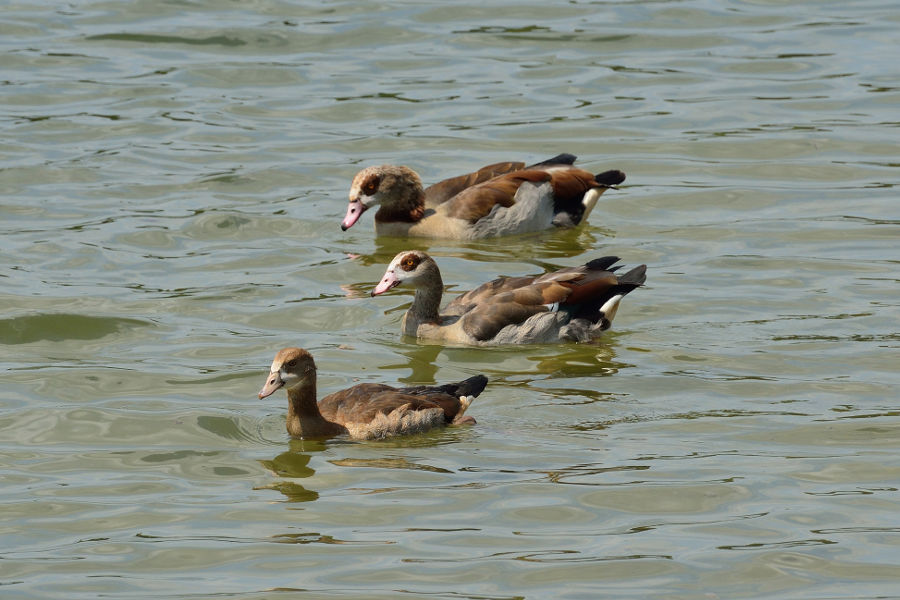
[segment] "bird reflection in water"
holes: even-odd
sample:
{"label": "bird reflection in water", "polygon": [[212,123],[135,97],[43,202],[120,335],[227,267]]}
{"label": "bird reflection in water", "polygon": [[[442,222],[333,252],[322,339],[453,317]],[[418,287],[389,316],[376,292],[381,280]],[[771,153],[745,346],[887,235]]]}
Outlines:
{"label": "bird reflection in water", "polygon": [[307,502],[317,500],[320,495],[314,490],[310,490],[298,483],[288,479],[295,479],[308,478],[315,474],[315,470],[309,466],[312,452],[320,452],[326,448],[326,444],[320,440],[301,440],[291,439],[290,444],[290,449],[269,460],[259,460],[260,464],[274,475],[282,479],[263,486],[259,486],[253,489],[270,489],[279,491],[291,502]]}

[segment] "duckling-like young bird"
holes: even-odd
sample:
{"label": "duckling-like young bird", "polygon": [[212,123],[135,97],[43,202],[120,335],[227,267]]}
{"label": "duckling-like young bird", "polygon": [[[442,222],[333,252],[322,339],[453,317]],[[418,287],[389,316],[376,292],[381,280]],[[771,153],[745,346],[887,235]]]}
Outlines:
{"label": "duckling-like young bird", "polygon": [[646,265],[641,265],[621,275],[616,275],[618,257],[610,256],[599,258],[577,267],[568,267],[536,277],[503,277],[484,284],[454,299],[440,312],[443,283],[437,263],[423,251],[411,250],[398,253],[388,267],[383,278],[372,292],[373,296],[381,294],[398,285],[411,284],[416,290],[413,302],[402,320],[403,334],[425,339],[474,345],[525,343],[547,343],[568,340],[582,342],[591,340],[610,327],[623,297],[644,283],[646,278]]}
{"label": "duckling-like young bird", "polygon": [[424,386],[397,388],[381,384],[366,383],[333,393],[316,402],[316,367],[312,356],[307,350],[292,347],[280,350],[275,357],[265,384],[258,395],[260,399],[266,398],[282,387],[286,388],[289,401],[286,427],[289,434],[296,438],[320,438],[346,434],[355,439],[380,439],[397,435],[412,434],[451,424],[473,424],[475,419],[463,415],[470,404],[485,388],[488,379],[483,375],[477,375],[457,383],[440,386]]}
{"label": "duckling-like young bird", "polygon": [[344,231],[353,226],[367,209],[377,205],[379,209],[375,215],[376,234],[382,235],[458,239],[478,239],[510,234],[534,232],[555,227],[574,227],[585,221],[602,193],[607,189],[624,181],[626,175],[617,169],[595,174],[573,166],[576,156],[569,154],[561,154],[548,160],[526,167],[524,162],[496,163],[467,174],[448,179],[424,189],[419,175],[409,167],[389,165],[368,167],[358,173],[351,184],[349,206],[341,226]]}

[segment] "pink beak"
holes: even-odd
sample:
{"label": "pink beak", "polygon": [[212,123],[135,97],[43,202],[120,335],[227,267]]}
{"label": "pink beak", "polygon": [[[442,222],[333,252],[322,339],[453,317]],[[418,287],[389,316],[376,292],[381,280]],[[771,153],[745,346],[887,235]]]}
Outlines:
{"label": "pink beak", "polygon": [[258,394],[260,400],[269,396],[279,389],[284,386],[284,382],[281,377],[279,372],[271,372],[269,375],[265,384]]}
{"label": "pink beak", "polygon": [[388,270],[382,279],[371,293],[372,297],[384,293],[400,284],[400,280],[396,278],[393,270]]}
{"label": "pink beak", "polygon": [[345,231],[354,225],[367,208],[360,200],[351,200],[349,204],[347,212],[341,224],[341,229]]}

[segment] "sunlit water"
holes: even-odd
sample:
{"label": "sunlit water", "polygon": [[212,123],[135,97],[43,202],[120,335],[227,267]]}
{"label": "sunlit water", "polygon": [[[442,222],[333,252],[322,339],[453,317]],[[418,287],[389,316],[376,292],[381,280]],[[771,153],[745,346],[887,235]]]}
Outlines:
{"label": "sunlit water", "polygon": [[[669,2],[573,3],[140,2],[7,3],[2,14],[2,196],[0,457],[0,596],[14,598],[271,598],[280,589],[297,598],[884,598],[900,596],[900,403],[898,399],[898,136],[900,15],[894,2]],[[594,172],[617,167],[629,174],[625,185],[604,195],[587,228],[467,244],[374,239],[371,214],[345,234],[339,230],[350,179],[362,164],[411,164],[430,182],[499,160],[537,160],[568,151]],[[597,344],[478,349],[418,345],[397,333],[409,291],[368,298],[391,256],[410,246],[436,255],[450,291],[466,290],[499,274],[520,275],[615,253],[628,265],[648,264],[648,285],[627,297],[611,332]],[[284,431],[285,396],[255,399],[275,350],[301,344],[317,356],[322,394],[361,381],[428,383],[487,373],[492,383],[470,410],[479,425],[380,443],[290,441]]]}

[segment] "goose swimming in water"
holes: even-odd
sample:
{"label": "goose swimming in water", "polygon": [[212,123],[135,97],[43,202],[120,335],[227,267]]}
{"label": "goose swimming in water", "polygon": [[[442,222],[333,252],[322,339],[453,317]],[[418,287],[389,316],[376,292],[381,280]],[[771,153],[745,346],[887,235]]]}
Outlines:
{"label": "goose swimming in water", "polygon": [[599,258],[580,266],[565,268],[536,277],[503,277],[484,284],[455,298],[440,312],[440,304],[443,292],[443,283],[437,263],[425,251],[409,250],[398,253],[388,267],[384,276],[372,292],[373,297],[400,285],[412,285],[416,290],[413,302],[403,318],[402,329],[404,334],[430,340],[475,345],[531,343],[547,343],[565,340],[584,342],[594,338],[610,327],[623,297],[646,281],[646,265],[640,265],[621,275],[616,274],[618,257],[610,256]]}
{"label": "goose swimming in water", "polygon": [[574,227],[585,221],[603,192],[625,180],[625,174],[615,169],[596,174],[573,166],[576,156],[569,154],[561,154],[550,159],[527,167],[521,162],[496,163],[482,168],[475,172],[448,179],[424,189],[418,173],[407,167],[386,165],[365,168],[354,177],[349,194],[350,202],[341,226],[344,231],[353,226],[367,209],[378,206],[375,216],[376,234],[382,235],[472,240],[511,234],[533,232],[556,227]]}
{"label": "goose swimming in water", "polygon": [[286,424],[288,433],[293,437],[309,439],[347,434],[354,439],[381,439],[397,435],[412,434],[451,424],[474,424],[474,419],[463,415],[471,403],[485,388],[488,379],[483,375],[477,375],[460,382],[438,386],[423,386],[396,388],[384,384],[364,383],[328,395],[316,402],[316,368],[312,355],[306,350],[294,347],[281,349],[275,356],[265,384],[258,395],[260,399],[266,398],[282,387],[286,388],[289,402]]}

